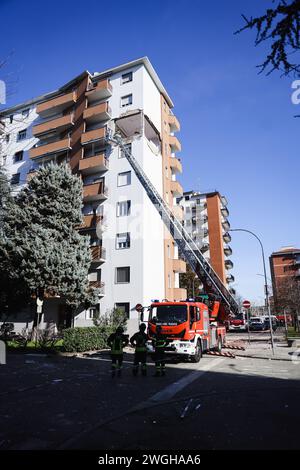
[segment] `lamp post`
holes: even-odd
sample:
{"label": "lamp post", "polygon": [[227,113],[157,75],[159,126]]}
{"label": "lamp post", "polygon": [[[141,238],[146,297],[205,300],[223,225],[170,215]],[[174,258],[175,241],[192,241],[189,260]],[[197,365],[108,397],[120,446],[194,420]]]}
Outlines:
{"label": "lamp post", "polygon": [[245,229],[238,228],[236,229],[230,229],[228,230],[232,232],[235,231],[245,232],[250,234],[255,237],[258,241],[260,245],[262,254],[263,266],[264,275],[265,283],[265,291],[266,301],[269,319],[271,342],[272,352],[274,356],[274,343],[272,325],[271,314],[269,298],[268,286],[267,281],[266,268],[264,250],[263,245],[260,239],[256,234],[249,230]]}

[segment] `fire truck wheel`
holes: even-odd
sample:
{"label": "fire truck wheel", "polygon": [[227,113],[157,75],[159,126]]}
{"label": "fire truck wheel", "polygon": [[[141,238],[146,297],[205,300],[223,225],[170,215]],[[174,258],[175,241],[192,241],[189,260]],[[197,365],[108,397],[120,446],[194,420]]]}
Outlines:
{"label": "fire truck wheel", "polygon": [[202,348],[200,340],[198,339],[196,347],[195,355],[191,356],[191,361],[195,363],[199,362],[202,356]]}

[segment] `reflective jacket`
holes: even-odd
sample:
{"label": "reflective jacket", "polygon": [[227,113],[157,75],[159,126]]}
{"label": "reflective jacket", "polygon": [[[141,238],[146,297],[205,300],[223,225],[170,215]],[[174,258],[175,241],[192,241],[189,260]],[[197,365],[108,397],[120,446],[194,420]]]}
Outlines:
{"label": "reflective jacket", "polygon": [[123,334],[121,335],[114,333],[109,336],[109,337],[107,341],[108,344],[111,349],[111,354],[117,354],[115,355],[123,354],[123,349],[128,343],[128,337]]}
{"label": "reflective jacket", "polygon": [[139,331],[139,332],[136,333],[131,337],[130,342],[135,348],[135,352],[146,352],[147,350],[146,344],[148,338],[146,334]]}
{"label": "reflective jacket", "polygon": [[169,343],[169,342],[165,336],[161,335],[155,335],[152,341],[153,346],[155,350],[163,351],[165,348]]}

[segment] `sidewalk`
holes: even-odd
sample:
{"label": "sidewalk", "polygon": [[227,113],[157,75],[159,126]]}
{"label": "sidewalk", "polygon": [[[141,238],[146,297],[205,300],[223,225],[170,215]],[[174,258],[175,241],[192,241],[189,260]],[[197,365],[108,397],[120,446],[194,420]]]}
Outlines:
{"label": "sidewalk", "polygon": [[274,355],[270,343],[259,344],[258,342],[254,342],[250,344],[244,340],[245,351],[239,351],[241,350],[234,351],[235,356],[240,357],[247,357],[260,359],[288,361],[300,362],[300,348],[294,347],[287,347],[286,342],[274,342]]}

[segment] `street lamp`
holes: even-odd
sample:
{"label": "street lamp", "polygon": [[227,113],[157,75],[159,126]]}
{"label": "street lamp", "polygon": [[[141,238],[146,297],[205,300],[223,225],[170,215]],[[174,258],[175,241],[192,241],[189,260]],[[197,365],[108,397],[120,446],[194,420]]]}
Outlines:
{"label": "street lamp", "polygon": [[272,352],[274,356],[274,343],[272,326],[271,313],[270,307],[269,296],[268,288],[266,271],[265,258],[263,245],[260,239],[256,234],[251,231],[246,229],[242,229],[238,228],[239,229],[230,229],[228,230],[232,232],[235,231],[239,231],[248,233],[255,237],[258,241],[260,245],[262,254],[263,265],[265,284],[265,291],[267,307],[269,319],[270,332]]}

